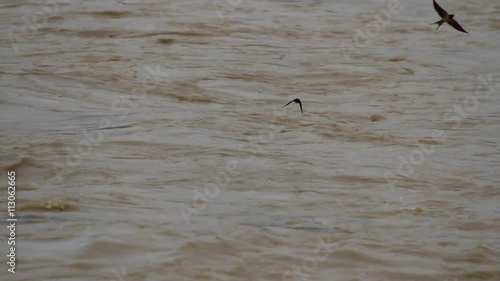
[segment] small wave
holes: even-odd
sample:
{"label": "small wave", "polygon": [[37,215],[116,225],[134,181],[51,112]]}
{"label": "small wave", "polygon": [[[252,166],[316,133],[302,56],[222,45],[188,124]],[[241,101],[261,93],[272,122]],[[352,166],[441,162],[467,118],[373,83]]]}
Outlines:
{"label": "small wave", "polygon": [[76,209],[77,208],[70,203],[63,199],[59,199],[61,200],[44,200],[36,202],[30,202],[24,203],[21,201],[18,208],[19,211],[71,211]]}

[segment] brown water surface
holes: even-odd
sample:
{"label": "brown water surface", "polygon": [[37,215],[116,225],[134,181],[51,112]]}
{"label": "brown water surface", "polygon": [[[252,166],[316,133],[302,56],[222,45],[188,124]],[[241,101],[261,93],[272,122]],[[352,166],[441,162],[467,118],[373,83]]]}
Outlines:
{"label": "brown water surface", "polygon": [[[0,20],[2,26],[0,95],[0,168],[5,185],[7,171],[17,171],[17,274],[8,273],[5,261],[1,280],[123,280],[333,280],[337,281],[412,280],[500,280],[500,39],[499,0],[467,1],[439,1],[471,34],[460,33],[446,24],[437,30],[428,24],[439,19],[430,1],[403,1],[390,8],[386,1],[341,0],[337,1],[225,1],[10,1],[3,1]],[[8,232],[3,228],[0,253],[6,262]],[[295,98],[303,100],[304,115],[294,103],[281,110],[281,106]],[[0,202],[4,221],[7,203],[5,186]]]}

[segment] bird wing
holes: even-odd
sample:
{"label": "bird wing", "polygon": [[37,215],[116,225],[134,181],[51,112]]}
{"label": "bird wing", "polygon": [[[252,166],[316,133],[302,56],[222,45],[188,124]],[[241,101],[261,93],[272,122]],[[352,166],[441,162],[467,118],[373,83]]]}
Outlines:
{"label": "bird wing", "polygon": [[448,14],[444,9],[440,7],[438,3],[434,0],[433,0],[433,4],[436,11],[438,13],[441,18],[446,18],[444,17],[448,16]]}
{"label": "bird wing", "polygon": [[464,29],[462,27],[456,20],[452,19],[448,21],[448,24],[455,28],[457,30],[465,33],[469,33]]}
{"label": "bird wing", "polygon": [[301,111],[302,115],[303,113],[302,104],[300,100],[299,99],[299,103],[298,101]]}
{"label": "bird wing", "polygon": [[293,100],[291,101],[285,105],[281,107],[283,108],[292,103],[293,102],[295,102]]}

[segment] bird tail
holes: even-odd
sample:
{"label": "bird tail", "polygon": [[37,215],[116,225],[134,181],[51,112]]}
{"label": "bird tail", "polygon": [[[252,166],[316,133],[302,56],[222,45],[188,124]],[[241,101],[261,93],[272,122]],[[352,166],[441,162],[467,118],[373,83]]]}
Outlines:
{"label": "bird tail", "polygon": [[438,25],[436,29],[436,30],[445,22],[441,20],[438,21],[430,24],[430,25],[437,24]]}

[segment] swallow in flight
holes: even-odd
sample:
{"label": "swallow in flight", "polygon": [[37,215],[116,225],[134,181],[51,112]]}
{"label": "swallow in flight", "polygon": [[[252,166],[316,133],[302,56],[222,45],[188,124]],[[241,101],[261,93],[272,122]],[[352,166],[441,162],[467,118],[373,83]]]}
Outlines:
{"label": "swallow in flight", "polygon": [[449,14],[442,8],[441,8],[435,0],[433,0],[434,8],[441,18],[441,20],[431,24],[438,24],[438,28],[437,26],[436,31],[442,24],[446,22],[447,23],[457,30],[465,33],[469,33],[464,29],[463,29],[461,25],[454,19],[454,14]]}
{"label": "swallow in flight", "polygon": [[292,103],[298,103],[300,107],[300,109],[303,115],[302,104],[300,100],[300,99],[297,98],[289,102],[285,105],[281,108],[283,108]]}

